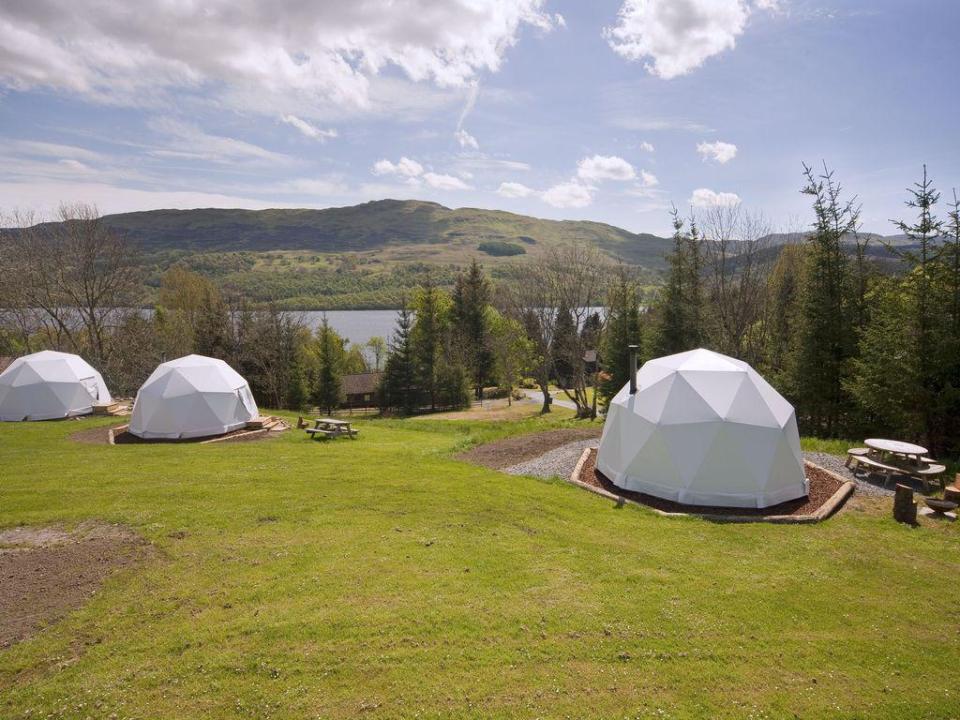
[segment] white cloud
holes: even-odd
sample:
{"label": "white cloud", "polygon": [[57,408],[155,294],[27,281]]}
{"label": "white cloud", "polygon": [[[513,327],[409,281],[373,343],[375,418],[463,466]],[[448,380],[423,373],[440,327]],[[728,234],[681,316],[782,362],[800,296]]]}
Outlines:
{"label": "white cloud", "polygon": [[465,130],[460,129],[455,132],[455,137],[462,148],[467,149],[478,150],[479,148],[478,140]]}
{"label": "white cloud", "polygon": [[38,141],[17,140],[13,141],[4,140],[4,145],[10,150],[21,155],[40,157],[63,158],[90,162],[102,159],[100,154],[81,147]]}
{"label": "white cloud", "polygon": [[577,171],[578,177],[588,182],[607,180],[627,181],[635,178],[636,174],[632,165],[624,159],[617,156],[607,156],[595,155],[579,161]]}
{"label": "white cloud", "polygon": [[532,195],[535,191],[523,184],[515,182],[502,182],[496,192],[498,195],[509,198],[523,198]]}
{"label": "white cloud", "polygon": [[395,163],[385,159],[378,160],[372,167],[372,173],[378,176],[395,175],[406,180],[407,184],[416,186],[424,183],[432,188],[440,190],[463,190],[470,189],[469,185],[460,178],[453,175],[438,173],[430,171],[426,172],[423,166],[418,162],[406,157],[401,157],[399,161]]}
{"label": "white cloud", "polygon": [[62,159],[58,162],[63,166],[72,170],[85,173],[91,171],[91,168],[85,164],[75,159]]}
{"label": "white cloud", "polygon": [[654,146],[650,143],[646,141],[642,141],[638,146],[641,151],[648,152],[654,152],[655,150]]}
{"label": "white cloud", "polygon": [[554,186],[541,193],[541,200],[557,208],[580,208],[588,206],[593,202],[591,188],[575,180],[571,180]]}
{"label": "white cloud", "polygon": [[714,142],[702,142],[697,145],[697,152],[702,156],[704,160],[712,160],[724,165],[736,156],[738,149],[735,144],[719,141]]}
{"label": "white cloud", "polygon": [[148,126],[151,130],[166,137],[166,143],[162,148],[150,151],[152,156],[233,164],[239,162],[275,164],[281,165],[292,163],[292,158],[266,149],[254,144],[238,139],[207,133],[194,124],[167,117],[150,119]]}
{"label": "white cloud", "polygon": [[288,114],[281,117],[282,121],[294,127],[307,137],[323,142],[327,139],[336,138],[338,134],[336,129],[321,129],[306,121],[292,114]]}
{"label": "white cloud", "polygon": [[774,12],[780,12],[782,9],[781,4],[781,0],[754,0],[754,4],[759,9]]}
{"label": "white cloud", "polygon": [[406,157],[401,157],[399,161],[395,163],[385,159],[378,160],[373,166],[372,171],[374,175],[397,175],[409,178],[416,178],[423,174],[423,166],[419,163]]}
{"label": "white cloud", "polygon": [[543,10],[546,0],[476,0],[456,2],[429,0],[348,3],[287,0],[248,0],[239,4],[225,0],[204,3],[140,0],[134,12],[128,3],[93,0],[33,0],[28,3],[0,3],[0,84],[19,89],[42,87],[78,94],[97,101],[134,105],[157,101],[165,90],[187,90],[200,96],[213,92],[252,111],[277,113],[280,106],[263,98],[292,98],[310,107],[322,102],[359,108],[368,105],[370,84],[383,70],[395,69],[414,82],[424,81],[442,88],[463,87],[484,73],[497,71],[525,25],[547,31],[559,25],[559,19]]}
{"label": "white cloud", "polygon": [[688,204],[694,207],[704,208],[715,207],[731,207],[741,202],[740,198],[737,194],[728,192],[716,192],[710,189],[704,188],[699,188],[694,190]]}
{"label": "white cloud", "polygon": [[659,180],[654,174],[642,169],[640,175],[640,186],[648,188],[659,185]]}
{"label": "white cloud", "polygon": [[689,73],[704,63],[708,58],[735,47],[737,37],[743,33],[750,11],[746,0],[624,0],[619,12],[616,25],[603,30],[607,41],[616,53],[629,60],[644,60],[644,66],[651,73],[663,79],[670,79]]}
{"label": "white cloud", "polygon": [[18,208],[25,211],[35,211],[43,215],[50,215],[60,203],[84,203],[94,205],[104,214],[174,208],[185,209],[210,207],[260,209],[283,207],[304,207],[303,203],[294,203],[204,192],[157,190],[141,190],[104,183],[68,181],[44,181],[25,183],[0,183],[0,194],[7,208]]}
{"label": "white cloud", "polygon": [[423,175],[424,180],[430,187],[440,190],[466,190],[471,187],[458,177],[447,174],[443,174],[428,172]]}

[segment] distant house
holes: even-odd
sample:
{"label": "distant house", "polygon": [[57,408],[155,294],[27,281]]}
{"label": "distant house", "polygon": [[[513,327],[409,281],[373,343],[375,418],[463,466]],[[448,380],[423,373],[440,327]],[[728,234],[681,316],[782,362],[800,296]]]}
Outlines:
{"label": "distant house", "polygon": [[371,407],[376,405],[376,391],[382,377],[383,372],[370,372],[366,373],[343,375],[342,380],[342,387],[344,398],[343,406],[350,408]]}
{"label": "distant house", "polygon": [[584,350],[583,359],[586,374],[592,374],[598,371],[598,352],[594,349]]}

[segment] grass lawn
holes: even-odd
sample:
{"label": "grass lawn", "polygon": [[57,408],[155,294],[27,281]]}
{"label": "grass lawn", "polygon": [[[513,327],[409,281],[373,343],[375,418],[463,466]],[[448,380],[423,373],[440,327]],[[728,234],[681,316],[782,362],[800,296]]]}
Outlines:
{"label": "grass lawn", "polygon": [[888,507],[861,498],[830,521],[815,526],[735,525],[662,518],[640,508],[622,507],[567,484],[512,477],[455,461],[450,454],[476,441],[572,421],[552,418],[493,423],[438,420],[360,422],[360,440],[316,443],[295,432],[264,442],[211,445],[93,446],[71,442],[69,433],[110,419],[28,424],[0,423],[0,527],[96,519],[129,524],[157,546],[153,560],[113,576],[91,601],[63,621],[0,653],[0,718],[103,718],[686,717],[956,718],[960,693],[952,675],[960,663],[960,621],[954,607],[960,585],[960,528],[943,523],[913,529],[891,522]]}

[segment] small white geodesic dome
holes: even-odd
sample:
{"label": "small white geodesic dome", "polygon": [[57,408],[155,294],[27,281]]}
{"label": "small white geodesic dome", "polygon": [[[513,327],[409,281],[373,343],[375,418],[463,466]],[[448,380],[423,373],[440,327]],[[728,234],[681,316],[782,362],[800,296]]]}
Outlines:
{"label": "small white geodesic dome", "polygon": [[54,351],[42,351],[15,359],[0,375],[0,421],[47,420],[90,414],[95,404],[111,403],[111,397],[100,373],[78,355]]}
{"label": "small white geodesic dome", "polygon": [[147,439],[170,439],[191,438],[217,435],[241,428],[250,420],[260,415],[247,381],[222,360],[199,355],[189,355],[159,365],[138,391],[128,430],[134,435]]}
{"label": "small white geodesic dome", "polygon": [[610,402],[597,457],[597,467],[610,481],[622,488],[685,504],[736,507],[762,508],[808,495],[794,408],[747,363],[702,348],[649,361],[637,372],[637,392],[631,396],[628,382]]}

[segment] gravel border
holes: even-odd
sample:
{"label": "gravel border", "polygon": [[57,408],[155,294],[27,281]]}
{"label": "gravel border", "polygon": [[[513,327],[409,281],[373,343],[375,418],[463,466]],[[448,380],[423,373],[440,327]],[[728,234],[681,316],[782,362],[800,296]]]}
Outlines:
{"label": "gravel border", "polygon": [[[584,449],[599,447],[599,438],[569,442],[531,459],[504,468],[503,472],[515,475],[527,475],[542,478],[569,478]],[[883,480],[875,475],[863,472],[855,474],[845,466],[844,458],[821,452],[803,452],[803,458],[808,461],[855,483],[857,492],[865,495],[879,497],[891,497],[894,493],[893,488],[894,482],[890,482],[890,488],[883,487]],[[911,485],[917,491],[922,490],[922,483],[903,476],[894,476],[893,481]]]}
{"label": "gravel border", "polygon": [[556,477],[566,478],[570,475],[580,458],[585,448],[597,448],[599,444],[599,438],[588,439],[570,442],[534,458],[505,468],[503,472],[514,475],[527,475],[546,479]]}

